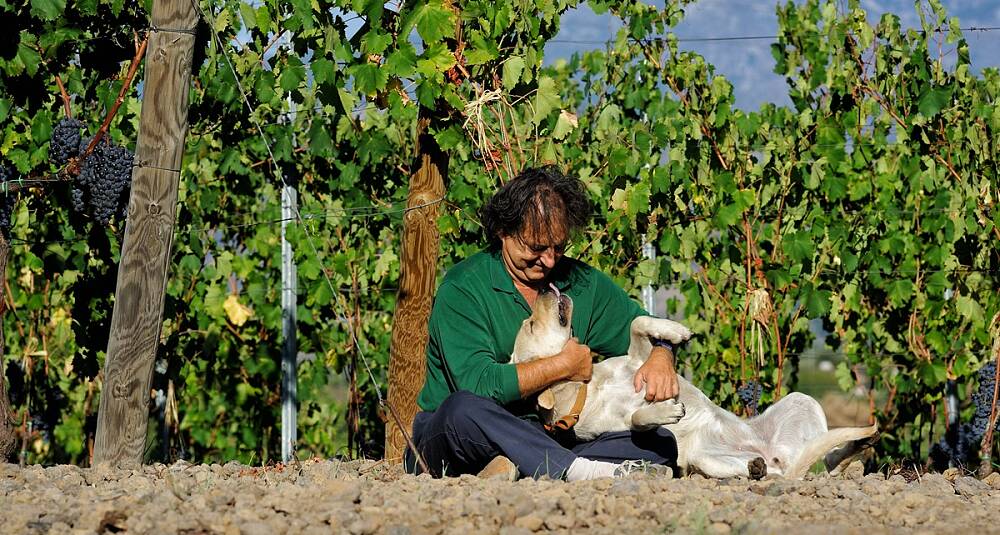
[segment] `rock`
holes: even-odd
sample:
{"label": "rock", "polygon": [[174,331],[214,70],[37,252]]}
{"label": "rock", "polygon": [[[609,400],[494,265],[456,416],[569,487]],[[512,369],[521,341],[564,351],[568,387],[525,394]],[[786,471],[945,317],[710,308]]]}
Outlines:
{"label": "rock", "polygon": [[918,486],[921,492],[933,495],[952,495],[956,492],[953,486],[942,474],[923,474],[918,481]]}
{"label": "rock", "polygon": [[863,478],[865,474],[864,464],[861,460],[857,460],[850,463],[843,471],[841,475],[841,479],[854,480],[859,480]]}
{"label": "rock", "polygon": [[716,522],[710,526],[708,531],[711,533],[722,534],[722,535],[730,533],[732,530],[728,524],[720,522]]}
{"label": "rock", "polygon": [[948,481],[951,482],[955,482],[958,478],[962,476],[962,471],[955,467],[946,469],[941,475]]}
{"label": "rock", "polygon": [[275,532],[271,527],[264,523],[259,521],[250,522],[244,523],[239,526],[241,535],[270,535]]}
{"label": "rock", "polygon": [[1000,490],[1000,472],[993,472],[986,477],[982,481],[990,486],[993,490]]}
{"label": "rock", "polygon": [[962,476],[957,479],[954,484],[954,490],[959,494],[966,497],[984,494],[985,493],[991,490],[991,486],[971,476]]}
{"label": "rock", "polygon": [[520,517],[515,520],[514,525],[528,530],[533,532],[541,529],[544,523],[543,519],[533,514],[531,514]]}
{"label": "rock", "polygon": [[533,532],[521,526],[505,526],[500,529],[499,534],[502,535],[529,535]]}

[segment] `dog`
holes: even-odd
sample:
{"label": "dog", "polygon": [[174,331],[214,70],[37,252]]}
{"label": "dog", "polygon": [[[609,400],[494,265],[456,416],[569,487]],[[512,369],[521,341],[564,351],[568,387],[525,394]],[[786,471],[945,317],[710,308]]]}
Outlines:
{"label": "dog", "polygon": [[[742,477],[757,479],[770,475],[793,479],[801,479],[817,461],[826,457],[827,469],[850,460],[845,452],[855,453],[870,444],[877,432],[877,425],[828,429],[825,414],[816,399],[801,393],[791,393],[754,418],[746,420],[716,405],[696,387],[679,375],[679,394],[676,399],[649,403],[634,390],[633,376],[649,356],[654,338],[680,344],[693,335],[685,326],[670,320],[644,316],[632,320],[630,346],[626,355],[609,358],[594,364],[591,380],[587,383],[561,382],[538,394],[540,417],[549,428],[567,419],[560,415],[571,415],[569,424],[579,440],[589,440],[604,432],[651,429],[663,425],[675,435],[678,448],[677,467],[688,473],[700,473],[713,478]],[[544,293],[537,298],[531,315],[522,323],[515,341],[511,362],[526,362],[558,353],[571,336],[572,301],[567,295]],[[585,400],[577,415],[581,389],[585,392]]]}

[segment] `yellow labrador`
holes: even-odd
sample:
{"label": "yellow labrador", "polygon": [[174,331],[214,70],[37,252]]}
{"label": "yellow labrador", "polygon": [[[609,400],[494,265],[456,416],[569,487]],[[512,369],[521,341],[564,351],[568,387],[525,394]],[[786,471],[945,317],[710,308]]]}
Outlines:
{"label": "yellow labrador", "polygon": [[[678,467],[718,478],[738,476],[760,478],[768,474],[801,479],[812,465],[841,444],[871,438],[877,431],[877,426],[828,429],[824,411],[815,399],[800,393],[789,394],[756,417],[746,420],[717,406],[696,387],[681,377],[679,398],[650,403],[634,391],[633,376],[650,354],[653,338],[678,344],[690,338],[691,332],[681,324],[667,319],[640,316],[631,323],[631,342],[627,355],[608,358],[594,365],[591,381],[586,384],[567,382],[554,385],[539,395],[539,406],[543,421],[552,426],[562,416],[572,413],[581,387],[586,387],[586,398],[573,429],[578,438],[587,440],[605,432],[648,429],[662,424],[676,436],[679,452]],[[558,353],[571,335],[572,300],[563,294],[545,293],[537,299],[532,315],[523,322],[516,339],[511,362],[525,362]]]}

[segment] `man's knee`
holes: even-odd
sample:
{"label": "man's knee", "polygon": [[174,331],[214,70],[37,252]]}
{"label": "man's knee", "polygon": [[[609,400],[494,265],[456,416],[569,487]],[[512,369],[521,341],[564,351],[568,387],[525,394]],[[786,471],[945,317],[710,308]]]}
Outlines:
{"label": "man's knee", "polygon": [[483,416],[494,411],[499,407],[495,401],[477,395],[467,391],[456,391],[447,397],[439,407],[437,412],[441,414],[449,424],[458,425],[482,421]]}
{"label": "man's knee", "polygon": [[650,459],[664,464],[671,464],[675,463],[678,455],[678,449],[676,439],[673,433],[666,428],[661,426],[650,430],[633,432],[633,442],[642,449],[652,452],[664,460]]}

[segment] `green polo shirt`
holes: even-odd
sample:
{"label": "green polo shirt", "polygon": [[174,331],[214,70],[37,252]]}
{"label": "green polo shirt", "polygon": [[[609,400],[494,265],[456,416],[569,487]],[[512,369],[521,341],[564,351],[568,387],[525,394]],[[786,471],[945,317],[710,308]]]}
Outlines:
{"label": "green polo shirt", "polygon": [[[455,265],[446,275],[437,292],[429,323],[426,380],[418,399],[418,406],[425,411],[434,411],[453,391],[464,390],[508,404],[521,398],[515,365],[510,363],[515,338],[523,320],[530,315],[530,308],[523,296],[518,292],[497,251],[482,251]],[[572,332],[579,340],[600,355],[622,355],[628,351],[631,320],[647,313],[605,274],[577,260],[564,257],[550,275],[550,280],[574,301]]]}

